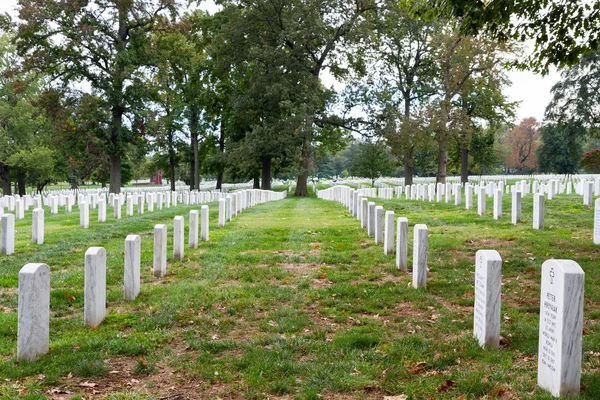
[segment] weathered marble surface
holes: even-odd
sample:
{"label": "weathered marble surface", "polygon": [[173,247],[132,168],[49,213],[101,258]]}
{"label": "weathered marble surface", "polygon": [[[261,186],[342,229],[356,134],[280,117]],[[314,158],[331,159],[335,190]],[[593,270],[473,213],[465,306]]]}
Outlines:
{"label": "weathered marble surface", "polygon": [[465,209],[467,210],[471,210],[473,206],[473,186],[469,184],[465,184]]}
{"label": "weathered marble surface", "polygon": [[547,390],[555,397],[579,394],[581,373],[584,288],[585,273],[576,262],[571,260],[559,260],[551,259],[542,264],[542,273],[538,359],[538,385]]}
{"label": "weathered marble surface", "polygon": [[198,210],[191,210],[189,214],[189,229],[188,246],[191,248],[198,248],[198,239],[199,231],[198,233],[199,223],[199,215]]}
{"label": "weathered marble surface", "polygon": [[232,221],[233,214],[232,209],[233,202],[232,197],[231,195],[227,195],[226,198],[226,221],[228,222]]}
{"label": "weathered marble surface", "polygon": [[115,219],[121,219],[121,208],[120,201],[119,197],[115,197],[113,201],[113,215]]}
{"label": "weathered marble surface", "polygon": [[486,188],[484,187],[478,187],[478,199],[477,197],[478,205],[478,215],[480,216],[484,216],[486,212]]}
{"label": "weathered marble surface", "polygon": [[137,199],[138,215],[143,215],[145,206],[143,205],[145,204],[143,195],[139,195],[138,194]]}
{"label": "weathered marble surface", "polygon": [[15,231],[15,218],[14,214],[4,214],[0,217],[1,219],[1,223],[2,231],[1,229],[0,249],[0,253],[7,255],[10,255],[14,253]]}
{"label": "weathered marble surface", "polygon": [[408,267],[408,219],[404,217],[399,217],[397,220],[396,247],[396,268],[402,271],[407,271]]}
{"label": "weathered marble surface", "polygon": [[96,327],[104,320],[106,312],[106,252],[104,248],[100,247],[90,247],[85,254],[84,294],[84,322],[87,327]]}
{"label": "weathered marble surface", "polygon": [[166,274],[167,254],[167,226],[163,224],[156,224],[154,230],[154,248],[153,269],[155,277],[162,277]]}
{"label": "weathered marble surface", "polygon": [[521,220],[522,198],[522,192],[519,190],[514,190],[512,193],[511,216],[511,221],[514,225],[518,224]]}
{"label": "weathered marble surface", "polygon": [[32,244],[44,244],[44,208],[35,208],[32,213]]}
{"label": "weathered marble surface", "polygon": [[185,237],[184,232],[184,220],[183,216],[174,216],[173,233],[173,255],[174,259],[178,260],[182,260],[184,257],[184,241]]}
{"label": "weathered marble surface", "polygon": [[106,202],[104,198],[100,198],[98,202],[98,222],[105,222],[106,220]]}
{"label": "weathered marble surface", "polygon": [[475,286],[474,321],[474,335],[478,340],[480,346],[487,348],[498,348],[500,343],[500,336],[502,265],[502,260],[498,252],[494,250],[479,250],[476,254]]}
{"label": "weathered marble surface", "polygon": [[383,207],[381,206],[376,206],[375,209],[375,219],[374,234],[375,244],[379,244],[383,243]]}
{"label": "weathered marble surface", "polygon": [[369,213],[368,208],[368,199],[364,196],[361,200],[361,226],[363,229],[367,229],[368,225],[368,217]]}
{"label": "weathered marble surface", "polygon": [[141,248],[141,237],[138,235],[128,235],[125,240],[124,267],[124,294],[125,300],[134,300],[139,295],[140,289],[140,270]]}
{"label": "weathered marble surface", "polygon": [[534,194],[533,207],[533,229],[542,230],[544,229],[544,194],[540,193]]}
{"label": "weathered marble surface", "polygon": [[394,222],[395,216],[394,211],[386,211],[385,216],[385,222],[384,245],[384,255],[390,255],[394,254]]}
{"label": "weathered marble surface", "polygon": [[375,207],[376,207],[374,202],[370,202],[368,203],[367,216],[367,235],[370,236],[374,236],[375,232]]}
{"label": "weathered marble surface", "polygon": [[594,215],[593,239],[593,243],[596,244],[600,244],[600,198],[595,200]]}
{"label": "weathered marble surface", "polygon": [[225,225],[226,219],[226,201],[224,198],[220,198],[219,201],[219,210],[218,223],[219,227],[223,227]]}
{"label": "weathered marble surface", "polygon": [[48,265],[44,264],[27,264],[19,271],[18,308],[17,358],[17,362],[23,360],[32,362],[37,360],[39,356],[47,353],[49,349],[50,273],[50,269]]}
{"label": "weathered marble surface", "polygon": [[413,288],[426,288],[427,270],[428,237],[428,230],[426,224],[416,224],[414,227],[413,254],[413,277],[412,282]]}
{"label": "weathered marble surface", "polygon": [[89,203],[88,203],[84,201],[84,202],[79,203],[80,217],[80,227],[86,229],[90,228],[89,227]]}
{"label": "weathered marble surface", "polygon": [[494,193],[493,202],[493,217],[495,220],[499,220],[502,216],[502,201],[503,193],[502,189],[496,189]]}
{"label": "weathered marble surface", "polygon": [[209,206],[207,205],[202,205],[201,208],[201,240],[204,241],[208,241],[209,239]]}

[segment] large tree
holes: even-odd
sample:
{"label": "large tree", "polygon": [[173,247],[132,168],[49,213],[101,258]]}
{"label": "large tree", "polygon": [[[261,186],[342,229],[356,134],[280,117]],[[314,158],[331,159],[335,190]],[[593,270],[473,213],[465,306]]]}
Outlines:
{"label": "large tree", "polygon": [[497,74],[502,63],[502,48],[485,38],[476,38],[462,35],[455,29],[446,29],[437,37],[436,52],[436,61],[438,65],[440,86],[438,99],[430,106],[434,109],[431,128],[435,131],[438,148],[438,157],[437,182],[446,182],[448,155],[449,145],[459,135],[469,122],[469,104],[464,102],[470,95],[471,89],[477,86],[480,81],[489,81]]}
{"label": "large tree", "polygon": [[415,19],[406,8],[401,6],[397,1],[387,0],[382,4],[374,21],[377,43],[373,53],[375,60],[375,65],[369,77],[373,87],[377,92],[375,96],[370,96],[370,101],[377,100],[383,102],[382,106],[384,125],[383,131],[395,154],[399,155],[403,160],[405,184],[412,184],[416,148],[428,137],[418,111],[425,107],[435,92],[436,65],[433,61],[433,51],[432,38],[441,23],[433,23]]}
{"label": "large tree", "polygon": [[532,171],[535,168],[537,160],[537,150],[539,146],[540,132],[540,125],[535,118],[531,117],[522,120],[520,124],[507,133],[506,142],[512,150],[509,154],[506,162],[507,168],[515,168],[518,174],[522,173],[524,169]]}
{"label": "large tree", "polygon": [[579,163],[583,153],[582,146],[582,142],[586,135],[586,131],[581,124],[572,122],[567,124],[554,125],[554,124],[545,125],[540,128],[541,134],[541,144],[537,151],[538,164],[540,172],[547,173],[570,174],[576,173],[579,168]]}
{"label": "large tree", "polygon": [[[110,192],[120,193],[121,179],[121,159],[132,136],[132,123],[135,106],[139,106],[139,94],[136,88],[144,65],[152,58],[147,44],[150,32],[161,15],[167,12],[175,12],[175,0],[96,0],[67,2],[58,0],[19,0],[19,21],[17,43],[18,50],[25,58],[25,68],[47,72],[53,79],[69,85],[82,84],[90,86],[93,91],[102,97],[104,106],[111,114],[106,151],[110,160]],[[128,123],[123,119],[130,115]]]}
{"label": "large tree", "polygon": [[338,76],[343,75],[345,55],[359,39],[358,27],[364,19],[364,14],[376,7],[373,0],[241,0],[233,2],[242,6],[246,15],[246,33],[251,34],[251,28],[264,37],[263,43],[273,52],[285,52],[287,62],[280,67],[302,72],[302,78],[298,82],[298,90],[306,97],[295,108],[296,115],[303,115],[302,122],[296,129],[296,134],[301,144],[300,158],[295,196],[308,196],[307,183],[311,155],[314,143],[320,141],[319,132],[330,132],[316,129],[318,120],[325,121],[318,116],[326,107],[327,96],[321,83],[322,74],[328,69]]}
{"label": "large tree", "polygon": [[[525,1],[521,0],[435,0],[433,3],[439,13],[459,20],[462,32],[470,35],[485,32],[494,39],[503,42],[510,40],[524,41],[532,40],[534,44],[533,52],[529,56],[522,58],[519,64],[541,72],[547,72],[550,66],[565,67],[577,63],[581,55],[598,50],[600,42],[600,1],[550,0]],[[428,1],[422,8],[425,14],[431,13],[431,5]],[[420,0],[412,0],[418,6],[425,4]]]}
{"label": "large tree", "polygon": [[593,52],[582,57],[581,61],[570,69],[564,70],[561,74],[561,80],[553,86],[551,90],[552,98],[546,109],[546,119],[562,124],[578,124],[585,128],[593,135],[600,136],[600,52]]}

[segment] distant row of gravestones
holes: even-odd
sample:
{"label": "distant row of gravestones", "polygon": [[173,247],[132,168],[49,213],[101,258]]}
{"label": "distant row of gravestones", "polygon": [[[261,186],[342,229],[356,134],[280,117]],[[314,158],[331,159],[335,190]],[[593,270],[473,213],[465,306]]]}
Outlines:
{"label": "distant row of gravestones", "polygon": [[[46,264],[26,264],[19,273],[18,309],[17,360],[34,361],[49,351],[50,272],[50,267]],[[91,247],[85,252],[84,283],[84,322],[86,326],[96,327],[104,320],[106,313],[106,250],[101,247]],[[277,192],[252,189],[240,191],[219,199],[219,226],[224,226],[226,221],[231,221],[233,217],[247,208],[263,203],[280,200],[286,198],[286,192]],[[139,235],[128,235],[125,241],[124,264],[124,296],[126,300],[134,300],[140,292],[140,275],[141,239]],[[154,249],[153,268],[155,277],[161,277],[166,274],[167,260],[167,227],[163,224],[157,224],[154,229]],[[178,215],[174,220],[173,259],[184,259],[184,218]],[[198,211],[193,209],[190,213],[189,236],[189,246],[196,249],[198,245]],[[209,216],[208,205],[202,205],[201,210],[201,240],[209,240],[208,222]]]}
{"label": "distant row of gravestones", "polygon": [[[538,358],[538,385],[547,390],[555,397],[579,394],[581,373],[583,318],[584,270],[574,261],[553,259],[543,262],[542,273]],[[502,260],[498,252],[494,250],[480,250],[476,252],[474,322],[474,335],[482,347],[497,348],[500,344]],[[385,211],[385,227],[383,216],[383,206],[377,206],[360,193],[363,189],[356,190],[345,186],[336,186],[317,193],[319,198],[336,201],[344,205],[361,222],[361,226],[367,229],[367,234],[374,237],[376,243],[383,243],[385,255],[394,255],[394,211]],[[426,288],[428,240],[428,232],[426,224],[415,224],[414,229],[412,272],[412,285],[414,289]],[[408,245],[408,219],[400,217],[397,222],[396,249],[396,265],[399,270],[407,271],[408,263],[407,253]],[[460,184],[455,184],[455,196],[460,196]],[[483,186],[479,198],[486,198]],[[536,192],[536,196],[545,196]]]}
{"label": "distant row of gravestones", "polygon": [[[468,211],[473,208],[473,195],[477,195],[477,211],[480,216],[486,215],[486,197],[493,197],[493,219],[502,219],[502,198],[504,193],[512,194],[511,211],[511,222],[516,225],[521,221],[521,199],[530,193],[534,195],[532,224],[534,229],[544,230],[544,218],[545,200],[552,200],[559,194],[571,194],[575,187],[575,193],[582,196],[584,205],[592,206],[593,196],[600,196],[600,176],[591,180],[582,179],[573,183],[569,180],[550,179],[544,182],[520,180],[513,185],[507,185],[502,181],[480,181],[478,185],[454,183],[422,184],[409,185],[392,188],[374,188],[358,189],[357,193],[367,197],[374,197],[384,199],[393,199],[395,194],[399,200],[404,192],[405,199],[427,201],[431,202],[436,201],[441,203],[443,196],[447,204],[453,200],[456,206],[460,206],[462,202],[462,193],[464,188],[465,207]],[[600,244],[600,198],[594,202],[594,219],[593,240],[595,244]]]}
{"label": "distant row of gravestones", "polygon": [[[72,212],[73,203],[78,205],[80,214],[80,226],[85,229],[90,227],[89,208],[98,209],[98,223],[106,222],[106,203],[112,205],[114,218],[121,219],[123,205],[126,205],[126,216],[134,216],[134,204],[137,205],[139,215],[144,214],[145,210],[149,212],[177,206],[180,201],[186,206],[216,201],[224,201],[224,209],[219,218],[219,223],[222,227],[225,220],[229,220],[248,205],[253,205],[270,200],[274,192],[255,189],[249,189],[230,193],[185,191],[175,192],[166,192],[151,190],[136,192],[131,192],[126,195],[92,191],[69,192],[49,195],[45,197],[39,196],[5,196],[0,198],[0,254],[11,255],[14,251],[15,227],[15,219],[23,219],[30,206],[34,206],[32,213],[32,244],[44,244],[44,212],[43,204],[50,208],[51,214],[57,214],[59,205],[63,207],[66,213]],[[16,213],[5,213],[5,208]]]}

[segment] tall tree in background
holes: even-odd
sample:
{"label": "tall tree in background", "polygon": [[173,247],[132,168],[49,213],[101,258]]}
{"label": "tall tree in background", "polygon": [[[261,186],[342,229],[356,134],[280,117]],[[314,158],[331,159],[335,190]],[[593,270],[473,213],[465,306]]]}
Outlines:
{"label": "tall tree in background", "polygon": [[56,163],[54,152],[50,147],[50,139],[51,125],[38,105],[45,77],[36,75],[30,72],[17,72],[21,61],[17,55],[14,46],[10,43],[12,35],[6,34],[0,37],[0,183],[3,194],[8,195],[12,193],[11,182],[16,180],[18,193],[25,196],[26,184],[32,184],[39,185],[44,182],[48,183],[53,177],[54,167]]}
{"label": "tall tree in background", "polygon": [[506,142],[512,149],[507,161],[507,167],[516,169],[518,174],[522,174],[523,169],[527,169],[531,170],[535,168],[537,161],[537,150],[539,146],[539,140],[541,135],[539,129],[540,125],[535,118],[532,117],[524,119],[517,127],[508,132]]}
{"label": "tall tree in background", "polygon": [[326,103],[323,98],[323,89],[320,79],[324,71],[328,68],[338,77],[344,73],[343,62],[347,53],[360,38],[358,26],[364,21],[363,15],[370,10],[375,10],[374,0],[278,0],[274,1],[258,0],[242,0],[233,2],[244,8],[249,20],[255,21],[248,26],[258,28],[272,51],[285,51],[288,62],[282,67],[297,70],[303,73],[303,79],[298,82],[298,88],[307,96],[295,111],[304,115],[302,123],[295,131],[301,143],[300,157],[295,196],[308,196],[307,181],[313,142],[320,140],[316,135],[315,125],[317,116],[325,107]]}
{"label": "tall tree in background", "polygon": [[594,136],[600,136],[600,52],[593,52],[582,57],[581,62],[571,68],[561,72],[561,80],[551,88],[552,99],[546,108],[546,119],[562,124],[578,124],[585,128]]}
{"label": "tall tree in background", "polygon": [[125,123],[124,118],[134,112],[132,106],[139,101],[136,86],[136,75],[151,56],[148,52],[151,47],[147,45],[150,31],[164,12],[175,12],[175,0],[97,0],[69,2],[54,0],[19,0],[19,20],[17,46],[20,54],[25,57],[24,68],[42,71],[65,84],[86,83],[102,98],[103,104],[110,112],[111,116],[106,150],[110,160],[110,192],[119,194],[121,183],[121,158],[132,135],[131,124]]}
{"label": "tall tree in background", "polygon": [[540,172],[546,173],[573,174],[577,172],[579,168],[579,163],[583,153],[582,146],[582,142],[586,135],[586,131],[581,124],[570,122],[572,123],[557,125],[545,125],[540,128],[541,134],[541,144],[537,151],[538,164]]}
{"label": "tall tree in background", "polygon": [[369,101],[378,100],[384,103],[381,107],[384,113],[385,135],[394,153],[403,159],[405,184],[412,185],[415,150],[423,140],[427,140],[424,125],[420,120],[419,109],[423,109],[435,92],[436,65],[433,61],[432,37],[439,26],[437,24],[415,19],[406,8],[401,6],[397,1],[386,0],[375,17],[374,26],[376,34],[376,46],[373,52],[376,63],[369,78],[374,84],[370,84],[378,93],[369,97]]}
{"label": "tall tree in background", "polygon": [[473,81],[485,74],[493,74],[498,72],[497,68],[501,61],[501,50],[496,44],[482,38],[474,38],[461,35],[457,30],[447,29],[439,35],[436,46],[437,52],[436,60],[439,70],[440,89],[439,100],[432,105],[436,115],[432,124],[438,146],[438,166],[436,178],[438,182],[446,183],[448,155],[448,148],[452,140],[464,127],[467,120],[465,113],[467,111],[460,100],[461,92],[463,96],[467,87],[473,85]]}
{"label": "tall tree in background", "polygon": [[383,176],[390,176],[395,171],[394,161],[393,157],[390,155],[384,143],[380,141],[376,142],[369,142],[359,143],[357,147],[357,153],[353,160],[353,163],[351,167],[352,175],[369,178],[374,186],[375,180]]}

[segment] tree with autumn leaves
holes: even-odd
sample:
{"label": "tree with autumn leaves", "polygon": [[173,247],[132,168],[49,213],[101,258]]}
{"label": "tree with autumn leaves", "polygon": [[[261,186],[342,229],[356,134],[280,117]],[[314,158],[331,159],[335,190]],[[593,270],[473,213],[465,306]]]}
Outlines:
{"label": "tree with autumn leaves", "polygon": [[509,170],[513,170],[518,174],[525,172],[530,173],[536,168],[537,162],[537,150],[540,145],[540,139],[541,135],[539,122],[533,117],[522,119],[521,123],[509,131],[506,136],[505,143],[510,150],[506,159],[506,166]]}

